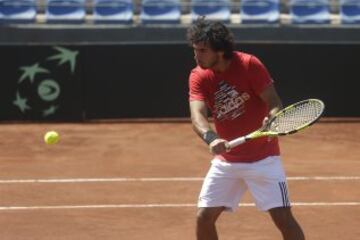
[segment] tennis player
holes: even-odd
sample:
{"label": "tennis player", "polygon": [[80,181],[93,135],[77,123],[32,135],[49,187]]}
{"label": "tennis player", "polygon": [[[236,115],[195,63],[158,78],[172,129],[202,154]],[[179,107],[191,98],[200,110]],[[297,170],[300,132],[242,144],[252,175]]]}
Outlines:
{"label": "tennis player", "polygon": [[[269,212],[273,221],[280,231],[284,240],[301,240],[305,239],[301,228],[291,212],[286,177],[280,158],[279,144],[277,138],[261,138],[247,142],[230,150],[228,146],[228,141],[256,130],[263,125],[268,119],[282,108],[282,103],[274,87],[273,81],[266,68],[259,59],[252,55],[234,50],[234,41],[232,33],[220,22],[211,22],[199,17],[188,29],[187,36],[190,45],[192,46],[197,67],[192,70],[189,77],[189,102],[192,122],[194,130],[209,147],[210,151],[214,156],[211,166],[203,183],[198,202],[197,227],[196,232],[198,240],[218,240],[215,222],[223,211],[235,211],[239,204],[246,190],[250,191],[259,210]],[[208,110],[210,110],[215,126],[214,131],[208,119]]]}

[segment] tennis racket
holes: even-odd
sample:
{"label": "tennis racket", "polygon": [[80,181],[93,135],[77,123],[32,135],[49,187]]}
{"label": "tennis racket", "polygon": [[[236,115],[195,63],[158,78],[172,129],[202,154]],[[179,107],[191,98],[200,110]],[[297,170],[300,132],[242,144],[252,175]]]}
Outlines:
{"label": "tennis racket", "polygon": [[240,137],[233,140],[229,142],[229,147],[233,148],[248,141],[262,137],[270,137],[286,135],[292,134],[306,128],[316,122],[321,116],[323,112],[325,107],[324,103],[320,100],[316,99],[308,99],[293,104],[283,109],[277,113],[274,117],[270,119],[266,125],[259,129],[245,136]]}

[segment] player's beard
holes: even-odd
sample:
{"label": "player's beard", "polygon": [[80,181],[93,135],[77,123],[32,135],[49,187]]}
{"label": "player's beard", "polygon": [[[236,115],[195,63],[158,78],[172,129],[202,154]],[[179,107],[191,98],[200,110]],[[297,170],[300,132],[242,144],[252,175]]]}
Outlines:
{"label": "player's beard", "polygon": [[208,62],[207,63],[201,62],[197,60],[196,59],[198,66],[199,66],[203,69],[210,69],[217,65],[219,61],[219,58],[217,57]]}

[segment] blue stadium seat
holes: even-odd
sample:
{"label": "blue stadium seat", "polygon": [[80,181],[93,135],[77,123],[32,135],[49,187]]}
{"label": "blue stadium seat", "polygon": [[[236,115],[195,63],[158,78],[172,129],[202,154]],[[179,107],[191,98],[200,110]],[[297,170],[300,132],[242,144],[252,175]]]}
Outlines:
{"label": "blue stadium seat", "polygon": [[330,23],[330,4],[328,0],[290,0],[290,16],[292,23],[299,24],[323,24]]}
{"label": "blue stadium seat", "polygon": [[18,23],[35,22],[36,18],[36,5],[35,0],[0,0],[0,22],[7,23],[13,22]]}
{"label": "blue stadium seat", "polygon": [[208,20],[214,20],[221,21],[225,23],[229,23],[230,21],[231,12],[230,7],[230,1],[228,0],[192,0],[191,3],[191,20],[194,21],[200,16],[206,16],[207,21]]}
{"label": "blue stadium seat", "polygon": [[360,22],[360,0],[340,0],[340,19],[342,24],[359,24]]}
{"label": "blue stadium seat", "polygon": [[280,4],[279,0],[242,0],[240,8],[240,12],[241,22],[246,24],[247,23],[278,23],[280,18]]}
{"label": "blue stadium seat", "polygon": [[142,23],[147,24],[157,24],[155,23],[163,24],[161,23],[168,24],[173,24],[180,23],[181,12],[180,7],[180,0],[142,0],[142,7],[140,15],[140,19]]}
{"label": "blue stadium seat", "polygon": [[46,0],[46,6],[45,17],[47,22],[52,23],[79,23],[84,22],[85,18],[85,0]]}
{"label": "blue stadium seat", "polygon": [[131,0],[94,0],[93,11],[93,18],[95,23],[124,23],[128,24],[133,22],[133,1]]}

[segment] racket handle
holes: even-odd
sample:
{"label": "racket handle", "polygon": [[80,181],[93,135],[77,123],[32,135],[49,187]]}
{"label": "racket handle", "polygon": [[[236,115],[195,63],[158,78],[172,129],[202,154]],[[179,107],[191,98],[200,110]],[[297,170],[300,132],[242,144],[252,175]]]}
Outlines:
{"label": "racket handle", "polygon": [[233,148],[246,142],[246,138],[244,137],[241,137],[237,138],[229,142],[228,141],[229,147],[229,148]]}

